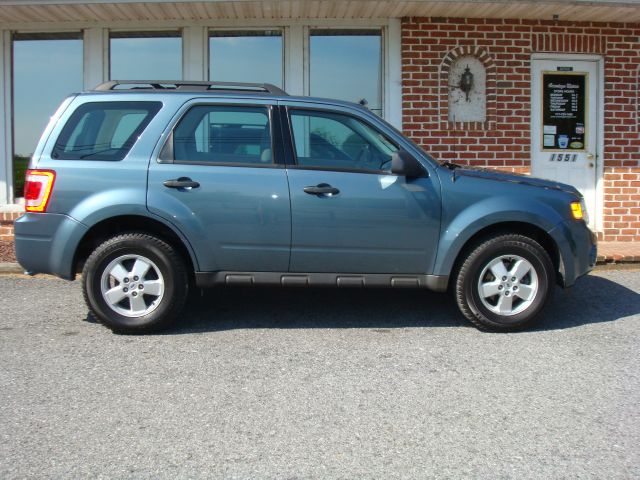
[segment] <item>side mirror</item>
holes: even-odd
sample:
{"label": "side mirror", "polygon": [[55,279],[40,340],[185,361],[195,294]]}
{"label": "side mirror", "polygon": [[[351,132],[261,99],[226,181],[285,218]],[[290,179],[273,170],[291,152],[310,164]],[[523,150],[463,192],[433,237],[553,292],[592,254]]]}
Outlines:
{"label": "side mirror", "polygon": [[409,178],[417,178],[426,176],[426,172],[424,168],[417,159],[416,159],[408,152],[400,150],[392,154],[392,160],[391,173]]}

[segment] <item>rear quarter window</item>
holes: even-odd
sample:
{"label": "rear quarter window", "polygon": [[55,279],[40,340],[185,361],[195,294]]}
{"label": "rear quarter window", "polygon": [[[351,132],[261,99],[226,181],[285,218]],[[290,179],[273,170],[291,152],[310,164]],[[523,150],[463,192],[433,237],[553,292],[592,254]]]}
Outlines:
{"label": "rear quarter window", "polygon": [[69,118],[62,130],[54,146],[52,154],[53,159],[119,161],[125,157],[149,123],[162,106],[162,102],[126,101],[116,101],[112,102],[90,102],[80,105]]}

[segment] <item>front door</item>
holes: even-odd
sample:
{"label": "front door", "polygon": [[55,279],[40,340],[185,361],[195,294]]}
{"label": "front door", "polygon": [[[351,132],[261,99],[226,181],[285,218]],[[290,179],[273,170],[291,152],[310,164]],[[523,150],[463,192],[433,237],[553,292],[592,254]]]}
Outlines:
{"label": "front door", "polygon": [[532,61],[532,110],[531,114],[532,128],[532,175],[538,177],[573,185],[583,194],[590,217],[590,226],[595,227],[594,222],[596,215],[596,184],[599,158],[598,145],[598,118],[599,92],[598,61],[539,59]]}
{"label": "front door", "polygon": [[390,139],[362,119],[344,112],[289,107],[288,111],[296,164],[287,168],[291,196],[292,230],[290,272],[373,273],[426,274],[430,273],[436,251],[439,231],[440,213],[439,185],[436,176],[412,179],[390,174],[391,156],[398,148]]}

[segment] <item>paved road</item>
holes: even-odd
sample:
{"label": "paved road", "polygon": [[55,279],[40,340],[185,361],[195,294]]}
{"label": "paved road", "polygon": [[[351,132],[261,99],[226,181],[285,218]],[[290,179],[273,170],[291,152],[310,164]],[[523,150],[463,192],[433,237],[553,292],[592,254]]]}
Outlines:
{"label": "paved road", "polygon": [[166,334],[144,337],[119,336],[88,320],[78,284],[43,278],[0,277],[0,478],[46,477],[59,478],[429,478],[638,478],[640,474],[640,335],[640,271],[608,271],[586,278],[569,295],[559,290],[538,331],[514,334],[486,334],[464,325],[449,296],[414,291],[220,290],[193,301],[180,327]]}

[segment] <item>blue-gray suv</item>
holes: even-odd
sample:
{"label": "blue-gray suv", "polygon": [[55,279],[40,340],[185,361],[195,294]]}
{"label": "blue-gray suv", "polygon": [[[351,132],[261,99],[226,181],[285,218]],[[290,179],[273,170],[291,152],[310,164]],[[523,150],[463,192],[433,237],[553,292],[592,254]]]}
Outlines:
{"label": "blue-gray suv", "polygon": [[588,227],[582,195],[573,187],[544,180],[439,162],[376,115],[359,105],[333,100],[290,96],[273,85],[151,81],[112,82],[66,99],[49,122],[31,160],[25,183],[26,213],[15,222],[17,260],[30,273],[50,273],[71,281],[81,271],[84,296],[91,313],[111,330],[130,333],[155,331],[177,319],[190,289],[220,285],[250,285],[419,288],[453,292],[463,315],[480,328],[505,331],[530,325],[549,300],[556,284],[567,288],[595,265],[596,241]]}

